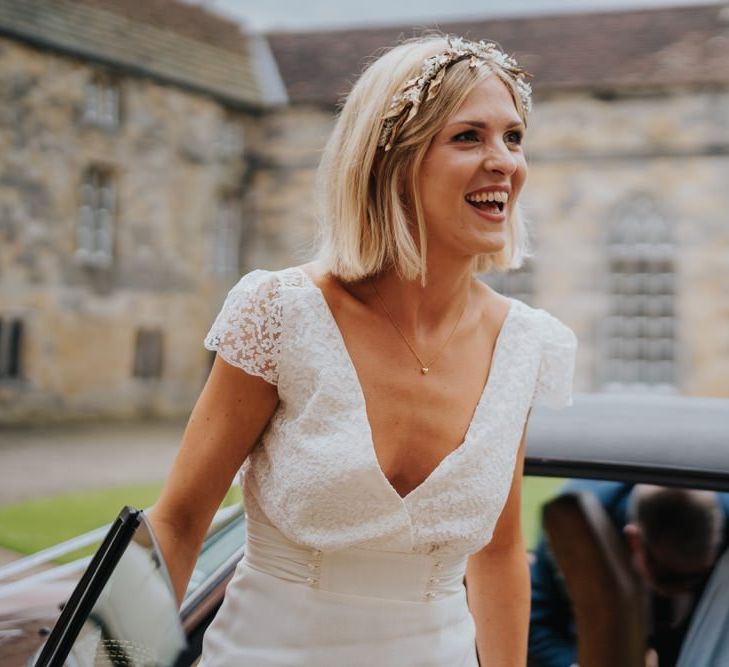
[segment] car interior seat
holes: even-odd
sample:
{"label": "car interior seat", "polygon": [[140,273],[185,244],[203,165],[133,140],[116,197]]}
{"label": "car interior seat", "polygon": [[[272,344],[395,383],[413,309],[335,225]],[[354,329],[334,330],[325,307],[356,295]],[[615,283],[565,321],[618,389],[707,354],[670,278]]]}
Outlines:
{"label": "car interior seat", "polygon": [[543,508],[543,525],[554,559],[563,576],[568,594],[572,602],[578,638],[577,653],[579,667],[645,667],[645,626],[641,597],[635,576],[630,566],[627,547],[603,508],[593,496],[587,493],[567,493],[549,501]]}

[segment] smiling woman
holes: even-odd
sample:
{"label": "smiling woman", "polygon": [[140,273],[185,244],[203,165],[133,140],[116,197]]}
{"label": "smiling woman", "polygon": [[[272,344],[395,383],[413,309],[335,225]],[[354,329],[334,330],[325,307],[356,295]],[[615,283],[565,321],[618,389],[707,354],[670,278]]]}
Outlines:
{"label": "smiling woman", "polygon": [[526,235],[517,204],[527,173],[521,142],[531,98],[524,70],[493,44],[429,36],[402,44],[372,63],[350,93],[324,153],[319,174],[323,242],[318,262],[277,271],[253,271],[232,289],[204,344],[217,353],[212,372],[189,421],[178,459],[151,518],[180,597],[209,519],[233,476],[241,466],[248,532],[247,549],[203,644],[202,666],[336,665],[455,666],[525,664],[530,584],[519,518],[527,419],[535,401],[558,407],[569,404],[576,343],[573,332],[549,314],[498,294],[475,278],[474,271],[516,268],[526,253]]}
{"label": "smiling woman", "polygon": [[[433,144],[444,143],[443,133],[453,130],[452,143],[481,143],[477,153],[482,160],[495,157],[505,141],[519,162],[518,187],[504,202],[504,243],[498,252],[488,250],[473,257],[476,271],[505,270],[519,267],[528,253],[526,231],[518,205],[518,195],[527,173],[521,145],[532,100],[523,69],[491,44],[484,61],[462,40],[452,39],[450,56],[442,54],[443,37],[409,41],[389,51],[367,69],[350,94],[326,148],[319,169],[318,188],[322,226],[321,259],[343,280],[357,280],[379,271],[384,266],[393,264],[404,277],[411,279],[425,274],[429,248],[423,208],[423,192],[419,176],[427,155],[433,154]],[[508,179],[507,174],[479,174],[480,183],[497,187]],[[462,197],[478,190],[462,191],[466,184],[458,183],[458,209],[462,208]],[[372,133],[372,124],[382,125],[381,131]]]}
{"label": "smiling woman", "polygon": [[510,91],[499,78],[492,76],[480,82],[472,89],[456,113],[430,143],[419,171],[418,186],[424,219],[428,220],[426,239],[430,248],[462,253],[467,256],[475,251],[483,257],[505,251],[509,236],[507,223],[526,179],[527,169],[521,144],[525,126],[517,112]]}

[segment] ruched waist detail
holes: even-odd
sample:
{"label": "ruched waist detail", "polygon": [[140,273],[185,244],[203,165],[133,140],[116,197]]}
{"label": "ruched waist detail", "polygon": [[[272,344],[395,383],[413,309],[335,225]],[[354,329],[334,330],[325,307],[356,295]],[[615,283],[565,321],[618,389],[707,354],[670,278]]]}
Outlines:
{"label": "ruched waist detail", "polygon": [[462,591],[467,558],[461,556],[447,557],[423,554],[373,550],[355,547],[326,552],[306,547],[291,541],[272,525],[248,518],[247,523],[247,544],[245,563],[248,567],[281,579],[333,593],[394,600],[427,602],[443,598]]}

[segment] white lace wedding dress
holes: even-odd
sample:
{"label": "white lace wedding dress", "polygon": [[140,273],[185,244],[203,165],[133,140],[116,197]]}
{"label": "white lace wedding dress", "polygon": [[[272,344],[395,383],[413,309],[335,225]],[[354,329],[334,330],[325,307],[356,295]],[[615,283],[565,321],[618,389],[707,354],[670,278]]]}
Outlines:
{"label": "white lace wedding dress", "polygon": [[571,330],[551,315],[513,299],[496,344],[489,377],[462,444],[446,457],[422,484],[402,498],[390,484],[376,461],[362,390],[338,328],[321,291],[300,267],[277,272],[255,271],[243,277],[231,291],[204,344],[233,365],[277,385],[281,401],[267,429],[244,466],[242,477],[248,528],[246,556],[238,566],[222,606],[204,639],[203,667],[373,667],[476,667],[474,623],[468,610],[463,580],[467,557],[488,543],[509,491],[519,442],[530,406],[539,399],[556,408],[570,403],[576,340]]}

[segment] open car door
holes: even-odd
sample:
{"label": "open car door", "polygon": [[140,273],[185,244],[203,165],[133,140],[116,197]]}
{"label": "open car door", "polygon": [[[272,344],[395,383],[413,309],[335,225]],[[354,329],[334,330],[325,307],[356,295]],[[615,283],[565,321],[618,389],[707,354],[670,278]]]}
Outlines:
{"label": "open car door", "polygon": [[101,667],[122,665],[136,667],[174,667],[184,652],[186,641],[168,571],[147,519],[142,511],[125,507],[114,522],[66,605],[35,662],[35,667]]}

